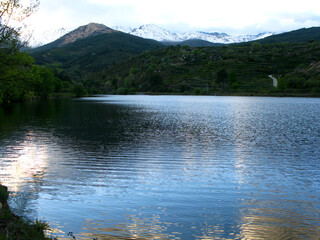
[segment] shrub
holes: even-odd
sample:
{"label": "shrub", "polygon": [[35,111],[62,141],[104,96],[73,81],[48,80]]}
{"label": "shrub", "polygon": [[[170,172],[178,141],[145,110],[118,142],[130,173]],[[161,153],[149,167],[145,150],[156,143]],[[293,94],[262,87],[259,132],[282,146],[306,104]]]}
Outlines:
{"label": "shrub", "polygon": [[0,202],[3,204],[5,204],[7,201],[9,194],[7,188],[7,187],[0,185]]}
{"label": "shrub", "polygon": [[195,88],[193,92],[195,95],[200,95],[201,91],[201,88]]}
{"label": "shrub", "polygon": [[74,87],[73,91],[74,93],[77,97],[81,97],[85,95],[86,93],[85,89],[82,83],[77,83]]}
{"label": "shrub", "polygon": [[130,91],[126,88],[120,88],[117,90],[117,94],[122,95],[127,95],[129,92]]}

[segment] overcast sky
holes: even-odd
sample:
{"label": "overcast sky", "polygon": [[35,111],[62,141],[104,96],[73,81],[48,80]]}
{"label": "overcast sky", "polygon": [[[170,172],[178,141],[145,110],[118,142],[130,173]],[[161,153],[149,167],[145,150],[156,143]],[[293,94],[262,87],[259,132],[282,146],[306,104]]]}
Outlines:
{"label": "overcast sky", "polygon": [[254,34],[267,31],[275,32],[288,31],[305,27],[320,26],[320,0],[306,0],[300,1],[290,0],[269,0],[265,1],[253,0],[196,0],[192,1],[184,0],[163,0],[159,1],[147,0],[40,0],[39,10],[30,17],[29,21],[34,27],[39,29],[50,28],[69,27],[73,28],[93,22],[105,24],[106,26],[111,27],[118,25],[123,26],[137,27],[144,24],[155,24],[168,30],[180,32],[191,31],[212,31],[225,32],[231,34]]}

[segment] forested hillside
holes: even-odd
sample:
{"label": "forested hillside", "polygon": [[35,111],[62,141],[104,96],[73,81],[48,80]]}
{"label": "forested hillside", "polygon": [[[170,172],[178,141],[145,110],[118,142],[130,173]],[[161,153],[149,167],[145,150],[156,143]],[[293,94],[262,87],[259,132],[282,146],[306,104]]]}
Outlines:
{"label": "forested hillside", "polygon": [[257,41],[263,44],[278,43],[292,43],[305,42],[309,42],[320,41],[320,27],[314,27],[310,28],[305,28],[292,31],[280,34],[274,35]]}
{"label": "forested hillside", "polygon": [[[193,48],[186,46],[170,47],[152,52],[148,52],[119,64],[111,66],[99,77],[105,81],[105,92],[132,92],[136,91],[149,92],[165,92],[197,94],[272,94],[281,92],[295,94],[320,94],[320,42],[299,43],[262,44],[255,42],[250,45],[232,45],[220,47],[213,47]],[[272,75],[278,79],[278,87],[273,87],[273,81],[268,75]]]}
{"label": "forested hillside", "polygon": [[119,32],[112,32],[89,37],[58,47],[47,50],[37,51],[37,48],[32,52],[32,56],[36,59],[36,64],[45,65],[55,68],[59,68],[67,73],[72,79],[77,80],[93,77],[99,72],[110,65],[117,63],[141,53],[147,50],[154,50],[157,48],[163,47],[163,45],[157,41],[145,39]]}
{"label": "forested hillside", "polygon": [[[309,28],[272,36],[255,42],[230,45],[195,47],[187,45],[165,46],[158,42],[137,37],[119,32],[106,33],[88,37],[63,46],[41,51],[35,51],[31,54],[35,57],[37,63],[52,68],[62,76],[66,76],[72,81],[79,82],[91,93],[123,93],[146,92],[192,94],[222,94],[267,95],[280,94],[303,95],[319,95],[319,69],[320,53],[319,48],[320,28]],[[271,75],[278,79],[278,85],[274,87]]]}

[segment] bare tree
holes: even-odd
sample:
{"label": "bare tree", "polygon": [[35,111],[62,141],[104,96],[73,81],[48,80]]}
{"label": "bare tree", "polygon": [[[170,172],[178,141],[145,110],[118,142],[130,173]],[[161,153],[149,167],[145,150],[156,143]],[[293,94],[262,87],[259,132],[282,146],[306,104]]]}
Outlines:
{"label": "bare tree", "polygon": [[23,25],[23,21],[28,17],[38,8],[39,4],[39,0],[23,0],[22,4],[20,0],[1,0],[0,5],[0,49],[7,49],[12,51],[16,51],[25,45],[27,43],[24,41],[20,41],[19,38],[21,27]]}

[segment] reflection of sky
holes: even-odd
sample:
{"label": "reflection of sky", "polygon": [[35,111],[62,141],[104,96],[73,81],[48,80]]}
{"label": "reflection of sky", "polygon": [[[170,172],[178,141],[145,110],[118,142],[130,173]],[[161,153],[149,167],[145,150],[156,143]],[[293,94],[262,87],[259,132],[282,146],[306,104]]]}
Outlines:
{"label": "reflection of sky", "polygon": [[[298,161],[302,156],[312,158],[313,153],[309,156],[304,155],[303,151],[296,152],[296,147],[301,149],[309,148],[309,141],[301,144],[300,138],[305,138],[304,134],[296,134],[297,131],[305,131],[304,128],[313,128],[315,124],[312,120],[310,125],[305,123],[314,117],[315,112],[310,112],[308,116],[288,109],[283,109],[280,104],[276,109],[268,110],[268,105],[260,106],[250,106],[250,102],[245,104],[238,102],[234,109],[233,124],[236,138],[236,158],[235,166],[239,187],[247,196],[240,202],[240,214],[242,218],[239,225],[241,232],[241,238],[248,239],[316,239],[319,235],[319,227],[312,225],[319,220],[320,211],[318,207],[319,203],[318,190],[319,180],[306,178],[308,171],[312,177],[314,172],[312,161],[310,165]],[[296,162],[299,166],[291,166],[292,162]],[[295,142],[300,142],[299,147]],[[312,134],[307,134],[312,138]]]}
{"label": "reflection of sky", "polygon": [[[62,118],[52,121],[61,124],[47,131],[27,131],[19,141],[12,140],[0,151],[5,152],[1,167],[1,177],[16,195],[26,191],[34,195],[25,205],[31,205],[33,211],[64,232],[72,231],[77,238],[107,237],[142,237],[148,239],[188,239],[243,238],[252,239],[269,236],[276,231],[283,236],[291,230],[293,236],[308,232],[309,236],[314,236],[319,212],[318,181],[311,178],[319,167],[316,162],[316,149],[302,163],[303,152],[287,155],[288,151],[297,148],[310,152],[310,142],[298,145],[301,141],[295,137],[297,124],[310,121],[306,116],[303,120],[295,112],[282,113],[281,109],[270,111],[249,98],[198,98],[193,102],[187,97],[175,97],[165,98],[164,103],[158,102],[162,97],[155,97],[156,101],[130,101],[130,107],[117,95],[113,104],[100,102],[99,104],[78,102],[62,116],[72,115],[72,118]],[[284,139],[276,132],[285,129],[285,122],[275,121],[274,116],[281,117],[281,113],[296,117],[287,128]],[[268,121],[261,118],[263,111],[269,116]],[[114,108],[118,103],[123,108]],[[272,129],[267,129],[271,120]],[[307,127],[302,126],[308,136]]]}
{"label": "reflection of sky", "polygon": [[2,177],[3,184],[7,185],[12,192],[17,193],[23,191],[23,187],[28,184],[32,185],[36,182],[39,182],[44,176],[46,169],[48,166],[47,159],[48,157],[47,152],[46,145],[39,145],[35,139],[35,134],[30,131],[25,134],[25,138],[20,142],[12,142],[12,145],[6,146],[6,154],[3,155],[0,173]]}

